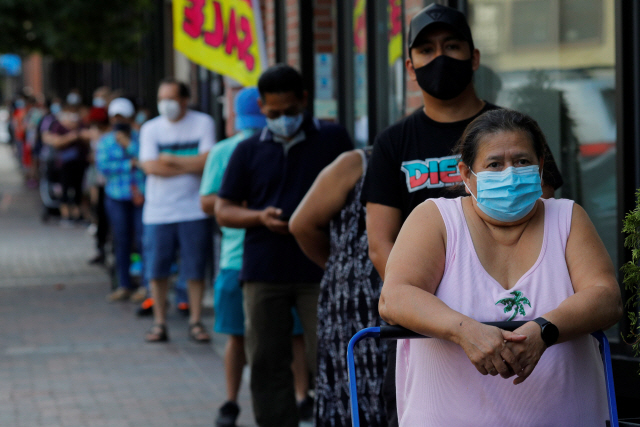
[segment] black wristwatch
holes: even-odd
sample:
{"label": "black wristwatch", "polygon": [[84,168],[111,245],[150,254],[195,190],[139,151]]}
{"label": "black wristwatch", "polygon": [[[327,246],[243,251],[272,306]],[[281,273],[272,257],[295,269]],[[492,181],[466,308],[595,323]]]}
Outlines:
{"label": "black wristwatch", "polygon": [[536,323],[541,327],[541,335],[542,339],[547,347],[549,347],[556,343],[559,336],[559,331],[557,327],[552,323],[541,317],[539,317],[533,320]]}

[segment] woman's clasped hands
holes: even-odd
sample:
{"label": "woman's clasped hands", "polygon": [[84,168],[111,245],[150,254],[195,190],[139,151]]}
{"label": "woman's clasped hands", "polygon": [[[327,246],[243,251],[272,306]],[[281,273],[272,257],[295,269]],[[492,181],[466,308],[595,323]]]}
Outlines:
{"label": "woman's clasped hands", "polygon": [[473,320],[466,320],[460,323],[456,341],[461,346],[472,363],[482,375],[499,375],[503,378],[509,378],[516,375],[513,384],[519,384],[525,381],[533,371],[545,350],[546,346],[541,337],[540,328],[535,322],[529,322],[512,332],[489,326]]}

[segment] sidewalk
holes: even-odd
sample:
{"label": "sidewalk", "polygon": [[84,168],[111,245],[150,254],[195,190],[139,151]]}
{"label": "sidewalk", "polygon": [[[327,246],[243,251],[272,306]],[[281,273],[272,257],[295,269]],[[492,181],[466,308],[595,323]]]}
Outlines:
{"label": "sidewalk", "polygon": [[[110,289],[109,278],[102,268],[89,266],[86,261],[94,254],[93,239],[82,229],[62,229],[55,224],[45,225],[39,221],[40,207],[38,193],[23,186],[8,146],[0,144],[0,325],[0,426],[17,427],[60,426],[65,427],[212,426],[218,406],[225,400],[224,370],[220,352],[224,344],[224,337],[216,336],[212,345],[198,345],[187,340],[187,320],[170,309],[168,323],[171,340],[168,344],[148,344],[143,341],[144,332],[152,323],[150,318],[136,318],[133,303],[109,304],[104,299]],[[240,403],[242,410],[238,425],[254,427],[247,382],[242,385]],[[207,308],[203,322],[210,327],[213,323],[212,310]]]}

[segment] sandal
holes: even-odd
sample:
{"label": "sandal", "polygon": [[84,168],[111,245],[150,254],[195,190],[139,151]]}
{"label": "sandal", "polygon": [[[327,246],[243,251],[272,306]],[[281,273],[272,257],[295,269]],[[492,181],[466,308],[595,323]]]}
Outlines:
{"label": "sandal", "polygon": [[211,338],[204,325],[200,322],[189,325],[189,338],[193,341],[200,343],[206,343],[210,342]]}
{"label": "sandal", "polygon": [[154,324],[148,331],[145,336],[145,342],[166,342],[170,339],[168,337],[166,325]]}

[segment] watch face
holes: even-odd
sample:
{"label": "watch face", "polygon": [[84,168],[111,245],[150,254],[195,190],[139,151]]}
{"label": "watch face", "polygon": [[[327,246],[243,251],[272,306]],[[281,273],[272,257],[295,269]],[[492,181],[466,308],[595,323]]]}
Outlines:
{"label": "watch face", "polygon": [[543,340],[547,346],[551,346],[551,345],[555,344],[559,336],[559,330],[555,325],[551,323],[546,323],[542,328],[541,332]]}

